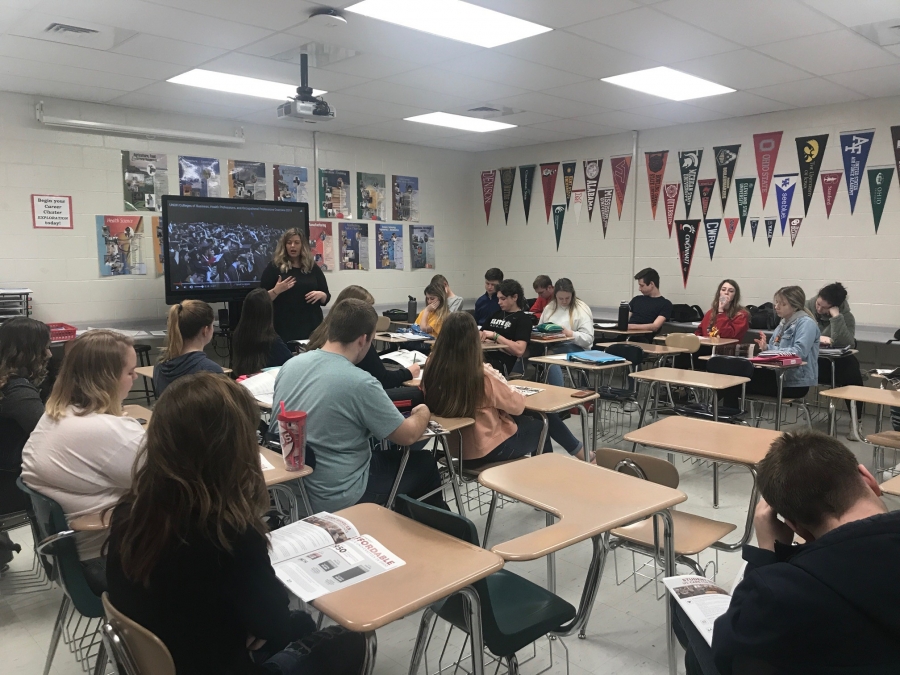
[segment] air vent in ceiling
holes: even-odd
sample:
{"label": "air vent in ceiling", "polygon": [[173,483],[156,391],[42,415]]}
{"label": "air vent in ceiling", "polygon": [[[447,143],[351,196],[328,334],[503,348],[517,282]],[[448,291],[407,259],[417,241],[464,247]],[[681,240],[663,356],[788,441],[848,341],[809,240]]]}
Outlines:
{"label": "air vent in ceiling", "polygon": [[55,33],[86,34],[92,34],[99,33],[99,31],[94,29],[55,22],[50,24],[45,28],[45,32]]}
{"label": "air vent in ceiling", "polygon": [[490,105],[484,105],[469,109],[465,112],[463,114],[484,119],[494,119],[518,113],[523,111],[507,107],[496,108]]}
{"label": "air vent in ceiling", "polygon": [[481,106],[475,108],[469,109],[469,112],[496,113],[500,113],[501,110],[487,106]]}
{"label": "air vent in ceiling", "polygon": [[883,47],[900,45],[900,17],[894,19],[863,25],[853,27],[853,30],[878,45]]}
{"label": "air vent in ceiling", "polygon": [[16,36],[100,50],[109,50],[136,34],[134,30],[128,30],[94,22],[77,19],[70,17],[40,12],[31,12],[9,29],[9,33]]}

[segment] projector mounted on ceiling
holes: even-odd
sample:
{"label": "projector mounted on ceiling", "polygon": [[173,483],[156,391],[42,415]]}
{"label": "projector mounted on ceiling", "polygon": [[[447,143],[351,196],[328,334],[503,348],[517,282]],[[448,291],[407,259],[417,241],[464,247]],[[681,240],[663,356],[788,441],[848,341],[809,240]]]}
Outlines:
{"label": "projector mounted on ceiling", "polygon": [[316,123],[329,121],[334,119],[336,114],[334,109],[320,97],[313,96],[313,89],[308,86],[308,54],[301,54],[301,86],[297,88],[297,96],[278,106],[277,111],[277,118],[293,117],[308,123]]}

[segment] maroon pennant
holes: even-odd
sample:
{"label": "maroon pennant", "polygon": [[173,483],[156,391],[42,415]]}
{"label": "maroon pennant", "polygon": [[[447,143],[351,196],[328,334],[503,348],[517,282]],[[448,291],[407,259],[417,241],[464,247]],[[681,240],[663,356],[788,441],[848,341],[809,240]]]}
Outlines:
{"label": "maroon pennant", "polygon": [[632,155],[627,156],[615,157],[610,158],[610,163],[612,170],[614,187],[618,213],[618,219],[621,220],[621,218],[625,195],[630,174],[630,170]]}
{"label": "maroon pennant", "polygon": [[552,206],[553,197],[559,166],[559,162],[553,163],[545,163],[540,165],[541,176],[547,221],[549,223]]}
{"label": "maroon pennant", "polygon": [[826,213],[826,217],[830,219],[830,215],[842,177],[843,171],[832,171],[830,172],[821,172],[820,177],[823,190],[823,195],[825,203]]}
{"label": "maroon pennant", "polygon": [[614,191],[613,188],[603,188],[598,190],[598,198],[602,222],[604,237],[606,237],[607,226],[611,209],[612,200]]}
{"label": "maroon pennant", "polygon": [[599,182],[599,176],[601,172],[603,160],[584,160],[583,164],[585,180],[586,198],[589,217],[589,221],[592,221],[592,214],[594,209],[597,190]]}
{"label": "maroon pennant", "polygon": [[674,183],[672,184],[665,184],[663,190],[664,201],[669,238],[671,239],[676,209],[681,185],[680,183]]}
{"label": "maroon pennant", "polygon": [[804,218],[790,218],[789,223],[791,242],[792,247],[793,247],[800,229],[803,219]]}
{"label": "maroon pennant", "polygon": [[693,259],[693,255],[696,244],[700,221],[699,219],[694,219],[690,220],[677,220],[675,229],[681,270],[682,271],[684,288],[686,288]]}
{"label": "maroon pennant", "polygon": [[[648,178],[648,185],[653,219],[655,220],[657,211],[658,201],[666,166],[668,151],[661,151],[645,152],[645,156]],[[671,234],[671,223],[669,229]]]}
{"label": "maroon pennant", "polygon": [[699,189],[702,212],[705,220],[706,218],[712,195],[713,195],[716,179],[712,178],[713,179],[703,179],[696,181]]}
{"label": "maroon pennant", "polygon": [[725,218],[724,221],[729,240],[729,242],[733,242],[733,237],[737,228],[739,222],[739,218]]}
{"label": "maroon pennant", "polygon": [[483,201],[487,224],[489,224],[493,193],[494,189],[496,174],[495,170],[481,171],[481,180],[483,195]]}

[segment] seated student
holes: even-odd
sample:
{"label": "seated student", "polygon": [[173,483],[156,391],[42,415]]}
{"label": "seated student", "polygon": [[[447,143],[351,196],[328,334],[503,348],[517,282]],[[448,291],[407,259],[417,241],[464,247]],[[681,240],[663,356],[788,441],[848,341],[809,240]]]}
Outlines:
{"label": "seated student", "polygon": [[160,638],[171,654],[177,673],[268,674],[272,675],[359,674],[364,658],[364,636],[334,626],[317,633],[309,613],[289,610],[289,595],[271,567],[265,525],[261,517],[270,504],[260,465],[255,430],[260,417],[257,406],[245,389],[229,380],[204,372],[178,379],[160,398],[148,429],[142,466],[113,512],[108,551],[109,599],[117,609]]}
{"label": "seated student", "polygon": [[[541,314],[540,323],[554,323],[563,327],[563,334],[572,341],[550,346],[550,352],[555,353],[575,352],[589,350],[593,348],[595,334],[591,309],[587,304],[577,298],[573,283],[567,278],[560,278],[555,284],[553,298]],[[563,386],[562,370],[560,366],[550,366],[548,383],[557,386]]]}
{"label": "seated student", "polygon": [[[786,433],[775,441],[758,467],[758,486],[762,496],[754,517],[757,546],[744,545],[743,558],[748,562],[743,579],[736,588],[727,613],[715,621],[711,649],[680,609],[676,611],[676,633],[687,647],[686,666],[687,674],[726,675],[742,673],[779,674],[861,673],[879,675],[897,672],[900,623],[897,619],[898,592],[896,562],[900,552],[900,512],[887,513],[877,481],[841,442],[818,432]],[[807,543],[793,544],[795,532]]]}
{"label": "seated student", "polygon": [[[847,290],[841,283],[835,282],[821,288],[816,298],[807,301],[806,306],[816,320],[820,330],[820,344],[829,348],[856,347],[855,330],[855,320],[847,301]],[[832,362],[834,369],[834,381],[836,386],[863,385],[860,365],[855,355],[850,354],[834,360],[819,359],[819,383],[832,385]],[[861,416],[864,407],[863,403],[857,403],[857,408]]]}
{"label": "seated student", "polygon": [[256,288],[247,295],[242,303],[240,319],[232,337],[232,367],[235,376],[257,374],[265,368],[279,367],[284,364],[293,354],[274,329],[273,320],[273,304],[267,291],[261,288]]}
{"label": "seated student", "polygon": [[749,312],[740,303],[740,289],[737,283],[729,278],[721,282],[714,296],[711,307],[704,316],[695,332],[699,336],[709,337],[732,338],[742,342],[749,327]]}
{"label": "seated student", "polygon": [[443,287],[439,284],[431,283],[424,289],[426,306],[419,314],[416,319],[416,323],[421,329],[435,337],[439,335],[444,320],[450,313]]}
{"label": "seated student", "polygon": [[[403,456],[399,449],[371,451],[370,438],[390,440],[401,447],[417,444],[430,419],[430,411],[423,405],[416,406],[408,418],[404,418],[375,378],[355,367],[371,349],[377,318],[374,308],[364,300],[348,299],[335,305],[330,312],[327,340],[322,348],[296,356],[281,368],[275,383],[274,401],[283,401],[287,410],[302,410],[308,413],[306,426],[307,446],[315,457],[315,472],[304,480],[314,511],[335,511],[360,502],[385,502],[390,493]],[[398,492],[417,498],[440,486],[440,474],[431,452],[413,450],[409,457]],[[446,506],[439,492],[426,500],[434,505]],[[277,416],[273,416],[269,431],[277,433]]]}
{"label": "seated student", "polygon": [[634,341],[649,342],[654,334],[658,332],[665,322],[670,319],[673,306],[671,302],[662,296],[659,289],[660,278],[658,272],[652,268],[645,268],[638,272],[634,278],[638,283],[640,295],[634,297],[629,304],[630,312],[628,330],[650,330],[653,334],[633,336]]}
{"label": "seated student", "polygon": [[492,343],[503,346],[501,350],[491,350],[484,353],[484,360],[505,375],[511,374],[519,359],[525,357],[532,330],[532,318],[523,311],[524,292],[520,283],[513,279],[506,279],[498,286],[497,297],[500,308],[482,327],[481,342]]}
{"label": "seated student", "polygon": [[[373,343],[363,358],[356,366],[376,378],[393,401],[410,400],[414,406],[423,402],[422,394],[418,387],[405,386],[404,382],[418,378],[422,367],[417,364],[413,364],[408,367],[390,371],[386,368]],[[356,299],[361,300],[371,305],[375,303],[374,297],[363,287],[356,285],[350,285],[342,290],[338,296],[335,304],[347,299]],[[328,340],[329,320],[330,314],[325,317],[322,324],[314,330],[306,347],[306,352],[322,348]]]}
{"label": "seated student", "polygon": [[497,288],[504,278],[503,272],[497,268],[490,268],[485,273],[485,294],[476,299],[474,317],[477,324],[481,326],[500,309],[496,296]]}
{"label": "seated student", "polygon": [[[769,341],[761,331],[754,341],[761,351],[768,349],[786,352],[802,358],[807,364],[786,369],[784,375],[783,398],[802,398],[808,393],[809,387],[817,384],[818,376],[819,328],[806,308],[804,291],[799,286],[787,286],[779,289],[774,296],[774,311],[781,320]],[[777,393],[776,373],[771,369],[755,368],[751,381],[747,387],[747,393],[775,397]]]}
{"label": "seated student", "polygon": [[449,313],[450,312],[461,311],[464,300],[461,296],[458,296],[453,293],[445,276],[440,274],[437,274],[432,278],[430,283],[438,285],[444,289]]}
{"label": "seated student", "polygon": [[161,395],[169,384],[179,377],[201,371],[223,374],[222,367],[207,357],[204,352],[204,347],[212,340],[214,315],[212,308],[205,302],[197,300],[185,300],[169,308],[168,314],[166,343],[158,363],[154,366],[153,381],[157,395]]}
{"label": "seated student", "polygon": [[[43,414],[30,436],[22,451],[22,479],[27,486],[58,503],[68,518],[95,513],[112,506],[131,487],[133,466],[144,438],[144,430],[136,419],[123,415],[122,402],[127,397],[136,378],[136,355],[131,338],[106,330],[92,330],[76,338],[67,353]],[[75,541],[90,586],[99,592],[105,589],[105,560],[101,550],[106,537],[106,532],[84,532]]]}
{"label": "seated student", "polygon": [[550,277],[546,275],[538,275],[533,282],[533,288],[537,296],[535,301],[531,306],[528,311],[538,317],[540,317],[543,311],[554,295],[554,284]]}

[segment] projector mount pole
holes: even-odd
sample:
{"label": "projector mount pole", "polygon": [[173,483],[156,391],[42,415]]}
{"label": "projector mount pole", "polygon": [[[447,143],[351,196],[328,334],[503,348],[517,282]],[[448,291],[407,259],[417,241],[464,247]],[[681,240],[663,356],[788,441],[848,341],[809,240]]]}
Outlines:
{"label": "projector mount pole", "polygon": [[297,99],[304,102],[315,102],[316,100],[313,94],[313,89],[308,84],[308,55],[305,53],[301,53],[301,86],[297,88]]}

